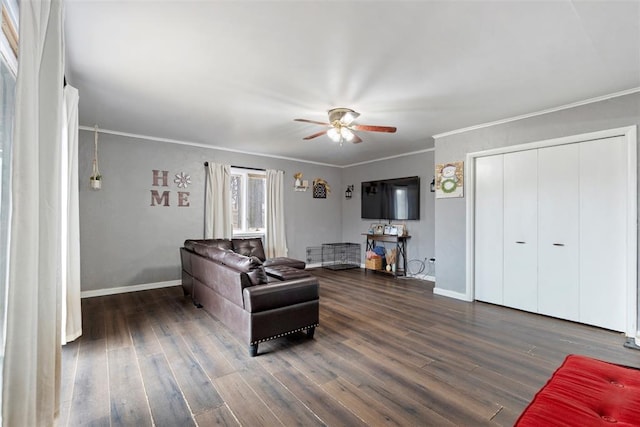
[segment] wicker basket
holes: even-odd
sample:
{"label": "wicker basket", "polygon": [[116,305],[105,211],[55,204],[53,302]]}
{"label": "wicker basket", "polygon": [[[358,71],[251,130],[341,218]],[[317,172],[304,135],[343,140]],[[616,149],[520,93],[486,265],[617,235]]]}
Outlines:
{"label": "wicker basket", "polygon": [[382,268],[382,260],[381,256],[376,258],[366,259],[365,262],[365,267],[368,269],[377,270],[381,270]]}

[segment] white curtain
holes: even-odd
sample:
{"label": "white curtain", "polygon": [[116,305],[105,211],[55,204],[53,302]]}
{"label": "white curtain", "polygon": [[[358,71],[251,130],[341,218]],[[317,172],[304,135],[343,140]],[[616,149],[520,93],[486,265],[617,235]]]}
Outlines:
{"label": "white curtain", "polygon": [[266,256],[269,258],[287,256],[288,252],[286,244],[284,209],[284,172],[275,170],[266,170],[266,222],[265,245]]}
{"label": "white curtain", "polygon": [[60,251],[61,227],[61,148],[63,64],[62,2],[54,0],[21,0],[20,5],[20,35],[19,64],[16,85],[16,112],[12,159],[12,189],[9,258],[9,277],[7,293],[6,349],[4,362],[2,387],[3,397],[2,408],[3,426],[29,426],[54,425],[59,413],[61,313],[61,255]]}
{"label": "white curtain", "polygon": [[63,345],[78,338],[82,333],[80,262],[79,215],[78,144],[78,103],[79,99],[78,90],[68,84],[64,89],[63,133],[62,138],[63,152],[69,154],[65,158],[63,153],[62,187],[63,194],[62,203],[63,214],[61,219],[62,235],[61,243],[62,287],[61,291],[62,299],[62,331],[61,341]]}
{"label": "white curtain", "polygon": [[232,211],[230,187],[231,183],[231,169],[230,165],[217,164],[209,162],[207,169],[206,182],[205,223],[205,238],[232,238],[233,230]]}

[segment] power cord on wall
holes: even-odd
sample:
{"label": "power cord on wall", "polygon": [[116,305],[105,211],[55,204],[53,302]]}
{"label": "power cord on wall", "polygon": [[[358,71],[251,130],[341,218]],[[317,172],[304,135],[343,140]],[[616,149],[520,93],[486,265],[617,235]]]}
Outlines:
{"label": "power cord on wall", "polygon": [[407,277],[413,277],[417,276],[421,274],[426,270],[425,276],[435,276],[435,258],[429,258],[425,257],[424,260],[416,259],[409,260],[407,264]]}

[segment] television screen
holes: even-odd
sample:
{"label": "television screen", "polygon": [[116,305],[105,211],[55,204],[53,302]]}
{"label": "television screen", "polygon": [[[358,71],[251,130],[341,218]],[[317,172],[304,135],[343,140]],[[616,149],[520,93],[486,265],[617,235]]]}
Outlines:
{"label": "television screen", "polygon": [[418,176],[374,181],[362,182],[361,187],[361,218],[365,219],[386,220],[418,220],[420,217],[420,180]]}

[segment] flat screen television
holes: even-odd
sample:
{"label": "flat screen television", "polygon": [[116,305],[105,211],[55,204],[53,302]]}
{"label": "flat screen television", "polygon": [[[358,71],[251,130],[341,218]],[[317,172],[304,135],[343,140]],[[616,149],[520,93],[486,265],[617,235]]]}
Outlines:
{"label": "flat screen television", "polygon": [[418,176],[383,180],[361,182],[361,219],[388,220],[420,220],[420,179]]}

